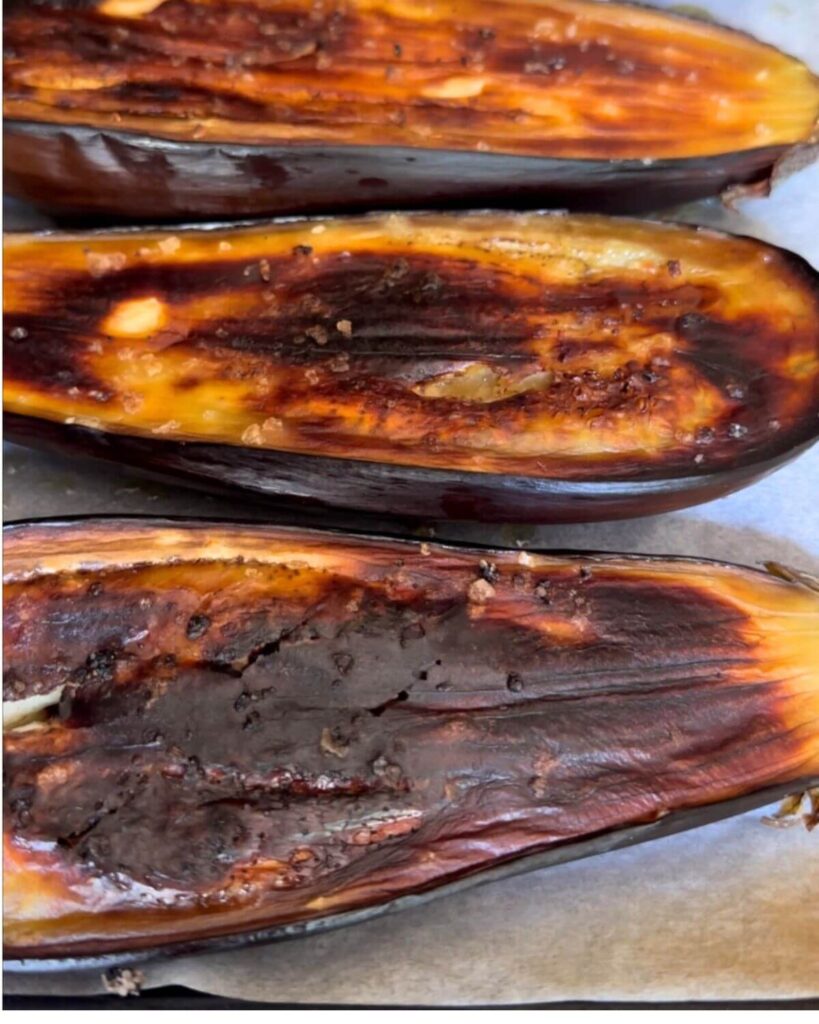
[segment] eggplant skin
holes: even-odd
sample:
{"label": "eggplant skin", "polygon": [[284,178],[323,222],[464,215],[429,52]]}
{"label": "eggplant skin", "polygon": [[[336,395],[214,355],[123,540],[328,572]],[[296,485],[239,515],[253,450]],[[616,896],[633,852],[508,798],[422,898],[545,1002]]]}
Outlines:
{"label": "eggplant skin", "polygon": [[90,216],[151,223],[350,210],[477,206],[536,207],[547,201],[554,208],[640,214],[718,194],[730,186],[763,181],[788,148],[766,147],[718,156],[649,161],[552,159],[478,152],[415,150],[408,147],[304,145],[286,146],[179,142],[100,128],[4,120],[4,180],[7,193],[66,219]]}
{"label": "eggplant skin", "polygon": [[8,236],[5,242],[5,406],[10,439],[97,455],[197,484],[396,515],[543,521],[602,518],[662,511],[725,493],[762,474],[816,440],[819,409],[819,288],[815,271],[797,257],[756,241],[678,225],[584,215],[452,213],[372,215],[182,229]]}
{"label": "eggplant skin", "polygon": [[106,519],[17,525],[6,530],[4,614],[5,956],[40,959],[118,954],[324,922],[485,876],[507,862],[534,863],[546,850],[565,858],[611,848],[633,829],[659,822],[668,830],[718,817],[779,787],[810,785],[819,773],[819,591],[809,578],[688,559],[553,554],[470,549],[232,523]]}
{"label": "eggplant skin", "polygon": [[633,5],[566,0],[469,0],[459,3],[456,22],[446,0],[417,4],[370,0],[314,5],[311,0],[289,0],[261,6],[228,0],[119,1],[13,3],[5,15],[5,183],[10,192],[58,211],[157,219],[254,216],[286,212],[477,202],[537,203],[636,212],[719,192],[727,184],[758,179],[790,148],[812,140],[819,115],[819,82],[803,64],[741,33]]}

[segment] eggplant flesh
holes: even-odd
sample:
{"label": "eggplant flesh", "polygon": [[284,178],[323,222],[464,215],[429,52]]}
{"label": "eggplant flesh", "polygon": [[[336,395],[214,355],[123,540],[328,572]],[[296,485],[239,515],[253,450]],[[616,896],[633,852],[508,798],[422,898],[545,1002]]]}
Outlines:
{"label": "eggplant flesh", "polygon": [[683,827],[718,817],[776,788],[809,786],[819,774],[819,591],[809,578],[686,559],[477,550],[253,525],[111,519],[20,525],[6,529],[4,620],[5,670],[5,956],[35,959],[116,954],[318,924],[486,876],[506,862],[534,863],[545,850],[565,859],[610,848],[637,826]]}
{"label": "eggplant flesh", "polygon": [[739,32],[637,6],[576,0],[459,3],[456,18],[446,0],[417,4],[364,0],[319,5],[303,0],[266,4],[202,0],[93,0],[77,3],[49,2],[13,4],[5,16],[6,183],[12,192],[54,208],[156,219],[189,216],[242,216],[356,206],[392,206],[452,200],[525,202],[548,193],[551,201],[635,211],[715,192],[729,183],[763,175],[788,148],[812,139],[819,114],[819,82],[802,63]]}
{"label": "eggplant flesh", "polygon": [[543,214],[385,214],[188,229],[7,236],[5,244],[5,405],[9,436],[24,443],[74,447],[207,486],[228,486],[379,512],[489,519],[580,519],[655,512],[728,492],[815,441],[819,408],[819,291],[816,272],[798,258],[760,242],[678,225],[595,216]]}

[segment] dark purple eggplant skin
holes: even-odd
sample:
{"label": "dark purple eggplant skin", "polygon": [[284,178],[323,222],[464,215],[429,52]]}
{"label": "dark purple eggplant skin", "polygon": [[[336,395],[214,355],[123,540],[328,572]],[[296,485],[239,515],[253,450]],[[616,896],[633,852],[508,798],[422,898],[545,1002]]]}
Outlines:
{"label": "dark purple eggplant skin", "polygon": [[[305,938],[417,907],[436,899],[530,872],[630,847],[670,836],[761,808],[787,796],[794,791],[793,783],[771,787],[718,803],[679,811],[656,821],[601,833],[586,840],[559,845],[524,858],[500,864],[479,874],[464,877],[432,891],[403,896],[380,906],[338,913],[320,919],[259,930],[242,934],[169,944],[153,948],[112,954],[34,959],[4,959],[3,971],[10,974],[43,975],[81,971],[104,971],[112,968],[167,960],[191,954],[225,952],[292,939]],[[805,781],[806,788],[818,780]]]}
{"label": "dark purple eggplant skin", "polygon": [[551,479],[395,465],[216,444],[172,441],[117,434],[8,413],[4,417],[5,439],[30,447],[74,457],[85,457],[134,468],[153,478],[209,491],[270,502],[280,508],[303,508],[347,510],[406,518],[519,523],[576,523],[631,518],[668,512],[725,496],[763,477],[808,449],[816,440],[813,424],[795,447],[729,469],[654,479],[601,481]]}
{"label": "dark purple eggplant skin", "polygon": [[247,145],[176,141],[98,128],[6,120],[4,128],[4,163],[6,192],[57,215],[80,215],[143,222],[252,217],[275,214],[394,208],[465,207],[490,202],[495,206],[518,208],[541,205],[607,212],[641,213],[717,194],[730,185],[761,181],[790,147],[772,146],[712,156],[682,159],[628,160],[558,159],[490,153],[347,145],[327,146]]}

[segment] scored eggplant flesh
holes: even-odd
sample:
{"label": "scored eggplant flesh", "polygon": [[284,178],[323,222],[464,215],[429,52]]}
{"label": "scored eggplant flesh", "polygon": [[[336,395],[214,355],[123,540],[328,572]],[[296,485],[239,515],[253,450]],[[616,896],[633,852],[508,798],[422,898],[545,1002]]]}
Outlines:
{"label": "scored eggplant flesh", "polygon": [[45,205],[145,217],[235,216],[327,208],[491,199],[514,201],[551,191],[553,202],[583,201],[614,209],[646,209],[717,191],[731,181],[747,181],[767,171],[788,148],[813,139],[819,113],[819,82],[804,64],[742,33],[634,5],[563,0],[470,0],[454,8],[444,0],[416,4],[386,0],[348,0],[344,4],[291,0],[265,5],[229,0],[176,0],[141,4],[108,0],[74,3],[54,1],[11,5],[5,16],[6,177],[9,189]]}
{"label": "scored eggplant flesh", "polygon": [[[305,456],[324,456],[341,467],[367,464],[381,475],[380,491],[361,485],[347,502],[367,501],[390,513],[403,510],[386,485],[412,470],[445,470],[430,485],[444,493],[454,476],[467,489],[485,473],[536,481],[683,481],[708,474],[725,492],[737,467],[768,465],[816,438],[819,407],[819,292],[816,273],[799,258],[757,241],[678,225],[594,216],[472,213],[398,215],[282,221],[252,227],[8,236],[5,245],[5,409],[14,415],[8,430],[15,439],[35,442],[44,420],[57,435],[103,432],[108,457],[137,462],[128,446],[137,440],[153,452],[153,469],[172,464],[180,441],[189,463],[201,457],[201,478],[262,490],[278,482],[264,456],[283,455],[301,492],[334,503],[332,472],[308,483]],[[525,515],[513,504],[506,516]]]}
{"label": "scored eggplant flesh", "polygon": [[610,831],[700,811],[704,821],[731,811],[731,800],[786,784],[806,789],[819,774],[819,593],[807,579],[688,559],[488,551],[235,524],[94,520],[12,527],[5,538],[5,697],[13,703],[63,688],[58,707],[39,727],[5,733],[5,955],[40,958],[121,952],[324,919],[429,890],[565,843],[610,849]]}

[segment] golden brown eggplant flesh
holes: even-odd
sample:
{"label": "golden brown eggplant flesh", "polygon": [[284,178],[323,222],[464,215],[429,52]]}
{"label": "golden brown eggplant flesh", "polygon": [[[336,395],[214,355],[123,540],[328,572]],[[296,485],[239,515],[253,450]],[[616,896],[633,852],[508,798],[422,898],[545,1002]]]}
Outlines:
{"label": "golden brown eggplant flesh", "polygon": [[5,16],[6,185],[12,192],[53,208],[147,219],[240,216],[334,208],[487,201],[566,204],[615,210],[645,210],[718,191],[726,184],[763,175],[785,151],[814,137],[819,111],[819,82],[802,63],[739,32],[635,5],[565,0],[435,0],[419,4],[402,0],[278,0],[272,3],[249,0],[44,0],[13,4]]}
{"label": "golden brown eggplant flesh", "polygon": [[809,578],[686,559],[551,554],[469,549],[242,524],[113,519],[19,525],[6,530],[4,610],[5,956],[37,959],[143,951],[223,937],[319,926],[467,879],[480,880],[505,863],[536,864],[545,850],[563,859],[608,849],[662,823],[666,831],[729,814],[739,799],[763,801],[772,788],[808,786],[819,774],[819,593]]}
{"label": "golden brown eggplant flesh", "polygon": [[728,492],[814,441],[819,427],[819,291],[816,274],[804,261],[760,242],[678,225],[581,215],[470,213],[466,214],[385,214],[184,230],[7,236],[5,247],[5,404],[9,435],[24,442],[59,444],[195,482],[390,514],[517,520],[591,519],[662,511]]}

